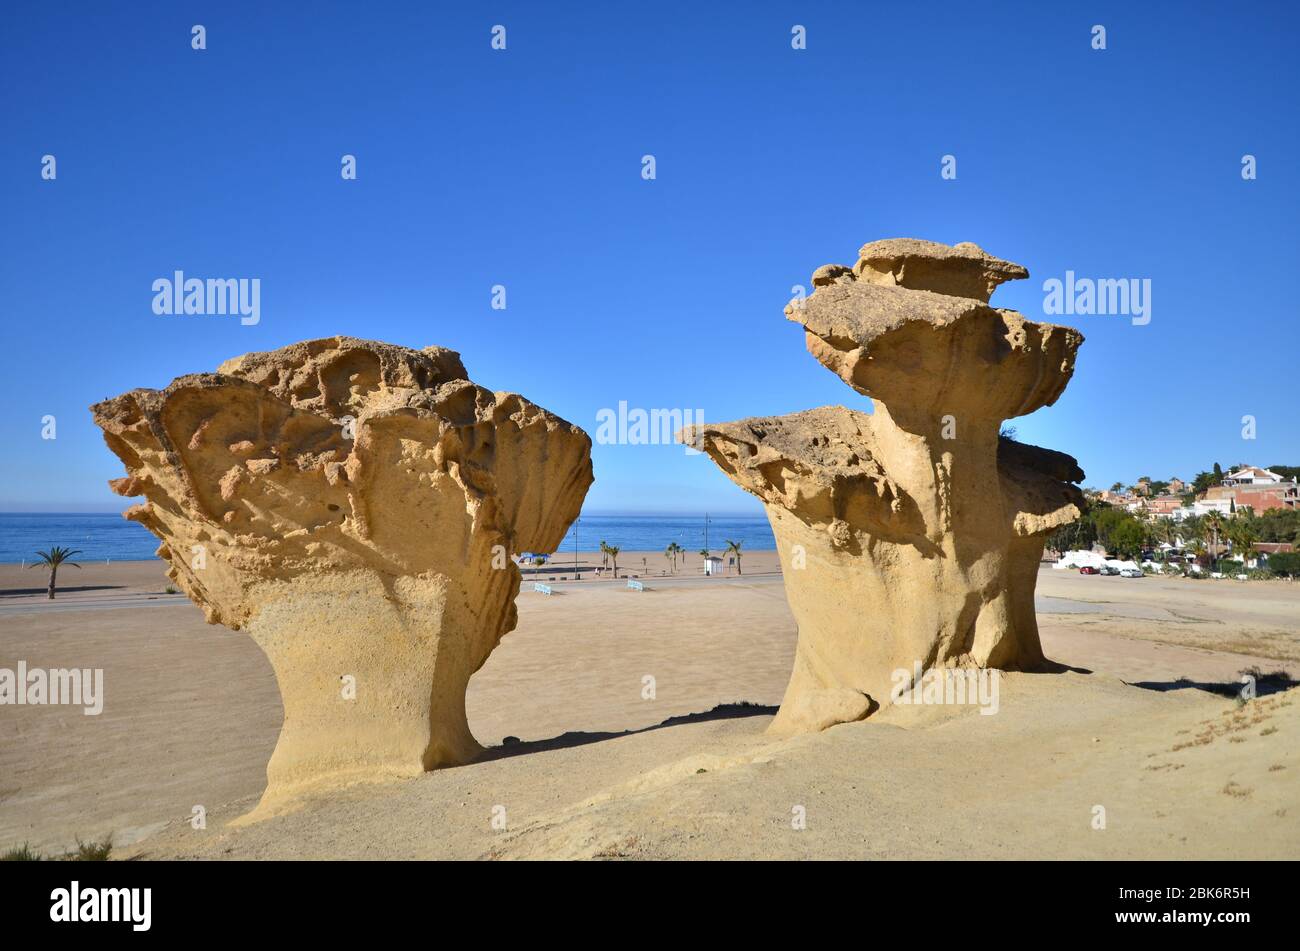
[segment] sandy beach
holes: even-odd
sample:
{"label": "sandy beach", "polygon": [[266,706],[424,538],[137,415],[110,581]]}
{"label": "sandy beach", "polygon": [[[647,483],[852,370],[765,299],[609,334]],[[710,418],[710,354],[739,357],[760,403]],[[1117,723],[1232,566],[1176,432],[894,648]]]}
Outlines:
{"label": "sandy beach", "polygon": [[[1241,704],[1205,688],[1233,684],[1246,668],[1300,674],[1300,584],[1093,577],[1042,568],[1037,589],[1044,650],[1068,672],[1003,677],[999,716],[982,716],[973,708],[899,707],[814,735],[779,740],[763,733],[783,695],[796,635],[773,552],[745,554],[742,575],[700,578],[697,557],[669,578],[642,572],[646,591],[629,590],[623,579],[554,582],[550,596],[535,592],[526,568],[517,626],[471,680],[467,703],[470,726],[489,752],[478,762],[400,782],[355,787],[238,831],[224,825],[256,804],[281,723],[281,705],[270,666],[249,637],[206,623],[184,596],[169,595],[161,562],[88,565],[60,576],[66,586],[50,604],[39,572],[0,565],[0,666],[103,667],[106,699],[99,717],[68,706],[4,707],[0,717],[0,846],[23,843],[54,853],[81,840],[113,838],[116,857],[310,858],[761,857],[1284,857],[1300,850],[1300,707],[1286,691]],[[971,762],[998,763],[998,782],[971,785]],[[188,820],[195,805],[207,810],[207,829],[195,831]],[[1092,828],[1092,809],[1100,804],[1109,817],[1105,831]],[[640,552],[620,557],[620,568],[640,568]],[[806,829],[791,827],[796,806],[806,814]]]}

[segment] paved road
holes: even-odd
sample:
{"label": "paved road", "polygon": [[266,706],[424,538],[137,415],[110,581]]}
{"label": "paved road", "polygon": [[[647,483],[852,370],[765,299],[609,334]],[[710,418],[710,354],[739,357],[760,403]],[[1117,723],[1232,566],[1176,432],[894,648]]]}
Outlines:
{"label": "paved road", "polygon": [[[697,585],[716,585],[721,584],[760,585],[781,584],[782,575],[775,573],[753,575],[704,577],[700,576],[671,576],[638,578],[649,590]],[[612,579],[550,582],[545,577],[533,578],[525,573],[521,586],[521,593],[532,593],[534,580],[549,584],[556,592],[578,588],[626,588],[627,578],[621,577],[616,581]]]}
{"label": "paved road", "polygon": [[[124,595],[84,600],[50,601],[42,599],[9,604],[0,604],[0,617],[75,612],[186,605],[191,603],[185,595],[132,596]],[[763,574],[754,576],[692,577],[670,577],[642,579],[649,590],[697,585],[778,585],[782,580],[780,574]],[[557,593],[577,588],[626,588],[626,580],[621,578],[616,583],[613,579],[551,583]],[[521,594],[533,595],[533,580],[525,574],[521,586]]]}
{"label": "paved road", "polygon": [[191,604],[185,595],[137,596],[118,596],[82,601],[34,601],[0,605],[0,617],[37,614],[108,610],[160,606],[173,606]]}
{"label": "paved road", "polygon": [[[59,601],[34,600],[13,604],[0,604],[0,617],[52,613],[77,612],[149,607],[186,605],[190,603],[185,595],[170,595],[136,596],[113,596],[91,600]],[[773,573],[751,575],[711,577],[685,576],[641,579],[648,590],[711,585],[773,586],[782,584],[782,575]],[[1097,606],[1065,598],[1039,595],[1036,599],[1039,613],[1086,613],[1100,610]],[[551,582],[552,589],[558,593],[580,588],[626,588],[626,580],[598,580]],[[521,585],[521,594],[534,595],[532,577],[524,575]]]}

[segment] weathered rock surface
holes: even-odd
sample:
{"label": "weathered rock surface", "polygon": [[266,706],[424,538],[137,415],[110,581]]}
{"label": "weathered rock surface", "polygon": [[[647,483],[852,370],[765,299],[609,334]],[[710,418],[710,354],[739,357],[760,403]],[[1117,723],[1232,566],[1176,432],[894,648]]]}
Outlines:
{"label": "weathered rock surface", "polygon": [[874,403],[872,415],[830,406],[791,415],[688,428],[682,438],[701,446],[732,480],[764,501],[781,552],[787,595],[800,630],[794,670],[773,731],[798,733],[861,718],[889,701],[900,672],[948,666],[1031,670],[1044,664],[1032,599],[1045,536],[1082,514],[1081,471],[1069,455],[1000,438],[1001,421],[1055,402],[1070,378],[1082,336],[1074,329],[1028,321],[1017,312],[990,307],[987,299],[1000,282],[1029,276],[1023,267],[989,256],[973,244],[946,245],[903,238],[867,244],[855,266],[826,265],[813,274],[814,293],[787,306],[787,318],[804,326],[808,352]]}
{"label": "weathered rock surface", "polygon": [[508,553],[556,549],[593,481],[589,437],[581,430],[515,394],[493,393],[469,381],[458,354],[435,346],[421,351],[337,336],[229,360],[212,373],[183,376],[161,391],[137,389],[92,407],[93,416],[129,474],[111,484],[117,493],[146,499],[125,514],[159,536],[171,578],[216,622],[251,634],[274,667],[285,709],[285,724],[267,771],[268,789],[256,814],[312,785],[410,775],[442,765],[464,763],[481,751],[465,721],[466,683],[515,622],[520,575]]}

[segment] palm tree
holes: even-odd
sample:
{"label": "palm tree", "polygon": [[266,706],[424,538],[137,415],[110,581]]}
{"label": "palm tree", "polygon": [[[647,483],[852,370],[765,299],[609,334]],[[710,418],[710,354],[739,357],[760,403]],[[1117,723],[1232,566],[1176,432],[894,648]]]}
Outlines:
{"label": "palm tree", "polygon": [[741,567],[741,548],[743,541],[738,541],[726,540],[727,547],[723,553],[734,555],[736,561],[737,571],[738,575],[743,574]]}
{"label": "palm tree", "polygon": [[676,574],[677,566],[677,556],[684,553],[680,545],[674,541],[669,544],[665,550],[665,557],[671,559],[672,567],[672,571]]}
{"label": "palm tree", "polygon": [[1160,540],[1160,527],[1156,518],[1153,515],[1147,514],[1139,516],[1142,525],[1143,533],[1143,547],[1154,549]]}
{"label": "palm tree", "polygon": [[[1153,523],[1153,534],[1156,542],[1173,546],[1176,533],[1174,522],[1172,518],[1156,516]],[[1166,559],[1168,549],[1160,553],[1162,561]]]}
{"label": "palm tree", "polygon": [[1257,533],[1253,526],[1244,518],[1235,518],[1228,525],[1225,533],[1232,546],[1234,555],[1238,555],[1242,558],[1243,567],[1250,556],[1253,544],[1258,538]]}
{"label": "palm tree", "polygon": [[601,539],[600,544],[600,551],[602,555],[602,569],[608,567],[608,555],[609,547],[605,541]]}
{"label": "palm tree", "polygon": [[1201,516],[1192,515],[1183,519],[1179,526],[1178,533],[1186,548],[1192,541],[1204,539],[1205,529]]}
{"label": "palm tree", "polygon": [[620,548],[616,546],[608,546],[606,551],[612,563],[614,579],[617,579],[617,558],[620,552]]}
{"label": "palm tree", "polygon": [[28,567],[36,567],[40,565],[48,566],[50,570],[48,589],[48,599],[55,599],[56,591],[56,578],[58,569],[64,562],[80,569],[80,565],[69,560],[73,556],[81,553],[81,551],[55,546],[46,552],[40,551],[36,553],[38,560]]}
{"label": "palm tree", "polygon": [[1204,518],[1205,529],[1211,543],[1210,553],[1213,565],[1217,566],[1219,555],[1219,538],[1224,526],[1223,517],[1218,511],[1210,510]]}

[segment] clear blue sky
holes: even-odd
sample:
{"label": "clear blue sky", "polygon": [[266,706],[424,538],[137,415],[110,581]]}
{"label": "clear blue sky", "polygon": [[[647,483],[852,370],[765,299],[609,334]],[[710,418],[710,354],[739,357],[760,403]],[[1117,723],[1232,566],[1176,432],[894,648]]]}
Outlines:
{"label": "clear blue sky", "polygon": [[[1152,323],[1137,327],[1123,317],[1063,317],[1087,335],[1073,383],[1058,404],[1016,422],[1022,439],[1076,454],[1094,485],[1193,473],[1214,463],[1300,464],[1297,412],[1297,17],[1295,4],[1086,3],[948,4],[720,3],[282,4],[278,3],[5,3],[0,30],[0,283],[3,290],[4,412],[0,414],[0,511],[122,507],[104,486],[122,467],[106,449],[85,407],[135,386],[159,386],[238,354],[334,333],[459,350],[475,382],[521,393],[594,433],[601,407],[699,407],[711,421],[864,402],[805,353],[800,330],[781,315],[791,289],[824,262],[852,263],[863,242],[897,235],[976,244],[1030,268],[1031,280],[1000,289],[994,301],[1043,320],[1043,279],[1065,275],[1151,278]],[[588,511],[757,512],[759,507],[704,458],[669,446],[596,446]],[[261,321],[154,315],[151,283],[179,268],[190,276],[261,278]],[[1244,153],[1258,156],[1258,181],[1241,180]],[[507,26],[507,51],[490,49],[492,25]],[[357,156],[358,180],[340,179],[343,154]],[[490,287],[507,286],[507,310],[490,309]],[[807,27],[808,49],[791,50],[791,25]],[[1090,49],[1092,25],[1107,26],[1107,50]],[[57,180],[40,180],[42,155],[57,157]],[[657,157],[657,181],[641,179],[641,155]],[[957,180],[940,178],[942,155],[957,156]],[[57,416],[57,440],[41,440],[43,415]],[[1257,417],[1258,439],[1241,439],[1242,415]],[[204,24],[208,49],[191,50],[190,29]]]}

